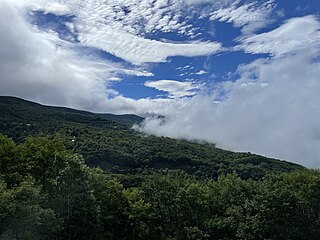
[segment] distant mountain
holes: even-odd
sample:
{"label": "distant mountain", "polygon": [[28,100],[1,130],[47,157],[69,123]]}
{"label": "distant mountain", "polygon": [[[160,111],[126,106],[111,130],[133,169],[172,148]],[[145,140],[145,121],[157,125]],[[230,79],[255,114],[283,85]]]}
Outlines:
{"label": "distant mountain", "polygon": [[147,136],[136,131],[131,128],[132,124],[142,122],[143,118],[133,115],[98,114],[61,107],[54,107],[42,105],[14,97],[0,97],[0,133],[8,136],[19,142],[23,141],[27,136],[47,136],[60,135],[68,148],[84,156],[89,166],[99,166],[107,172],[133,174],[143,171],[156,171],[177,170],[183,171],[200,178],[215,178],[221,174],[237,172],[244,179],[252,178],[259,179],[271,172],[289,172],[303,167],[299,165],[248,153],[237,153],[220,149],[211,144],[205,144],[195,143],[184,140],[172,139],[163,137]]}
{"label": "distant mountain", "polygon": [[[2,118],[11,115],[11,117],[20,119],[29,120],[34,120],[34,117],[43,117],[55,115],[55,118],[64,119],[67,121],[78,121],[76,117],[79,117],[79,121],[85,121],[85,119],[100,118],[102,119],[120,121],[128,123],[138,123],[142,122],[144,118],[136,115],[130,114],[119,115],[111,114],[98,114],[85,111],[82,111],[64,107],[59,107],[47,106],[21,99],[21,98],[6,96],[0,96],[0,111]],[[36,115],[33,114],[37,111]]]}

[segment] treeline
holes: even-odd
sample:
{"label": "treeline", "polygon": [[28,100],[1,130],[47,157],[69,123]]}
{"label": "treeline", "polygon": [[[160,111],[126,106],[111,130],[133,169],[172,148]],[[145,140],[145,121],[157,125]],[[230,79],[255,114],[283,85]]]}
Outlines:
{"label": "treeline", "polygon": [[147,170],[154,171],[160,171],[165,169],[180,170],[199,179],[217,179],[219,175],[224,175],[235,172],[243,179],[253,179],[258,180],[272,172],[288,172],[304,168],[300,165],[247,153],[237,153],[216,148],[213,144],[202,144],[163,137],[147,136],[131,129],[133,123],[142,121],[141,117],[128,115],[122,116],[103,114],[97,114],[70,109],[45,106],[12,97],[0,97],[0,133],[10,137],[16,142],[21,143],[29,136],[51,136],[60,135],[67,149],[71,150],[83,156],[87,165],[94,167],[99,167],[111,173],[132,174],[139,174]]}
{"label": "treeline", "polygon": [[160,169],[179,169],[191,175],[196,176],[200,179],[211,178],[215,179],[220,175],[236,172],[243,179],[247,179],[251,178],[256,180],[260,179],[271,172],[287,172],[304,168],[299,165],[265,157],[249,153],[237,153],[220,149],[211,144],[203,144],[191,142],[184,140],[172,139],[164,137],[147,136],[130,129],[130,125],[125,125],[114,121],[110,127],[106,124],[102,127],[86,125],[78,123],[62,122],[57,122],[52,119],[39,123],[37,122],[29,125],[26,123],[8,123],[0,128],[0,132],[12,138],[17,142],[23,142],[27,136],[47,136],[52,137],[56,135],[60,135],[67,149],[71,150],[83,156],[87,165],[94,167],[99,167],[112,173],[122,173],[129,174],[138,173],[147,169],[157,170]]}
{"label": "treeline", "polygon": [[242,179],[235,174],[221,175],[217,180],[196,178],[178,170],[143,171],[137,175],[107,174],[96,168],[87,167],[82,156],[66,149],[60,137],[49,138],[45,137],[29,138],[18,144],[0,134],[0,239],[20,240],[81,239],[166,240],[190,240],[215,239],[264,240],[269,239],[278,240],[320,240],[320,172],[313,170],[302,170],[280,174],[269,174],[259,181]]}

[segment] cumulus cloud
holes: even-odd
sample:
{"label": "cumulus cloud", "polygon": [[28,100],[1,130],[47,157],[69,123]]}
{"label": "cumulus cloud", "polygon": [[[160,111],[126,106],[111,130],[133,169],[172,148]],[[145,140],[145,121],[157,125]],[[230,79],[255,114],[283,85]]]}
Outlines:
{"label": "cumulus cloud", "polygon": [[23,1],[13,1],[20,6],[29,6],[34,10],[40,10],[60,15],[76,15],[77,17],[86,21],[98,21],[102,22],[106,25],[111,25],[119,29],[123,29],[127,32],[136,35],[144,36],[145,34],[159,31],[162,32],[175,32],[182,34],[190,35],[196,31],[195,27],[191,24],[186,22],[185,17],[190,13],[190,6],[202,4],[210,5],[212,8],[225,7],[232,3],[234,0],[218,0],[214,1],[206,0],[156,0],[152,1],[148,0],[107,0],[103,1],[93,0],[73,0],[69,1],[65,0],[54,0],[50,1],[42,0],[25,0]]}
{"label": "cumulus cloud", "polygon": [[190,5],[203,4],[212,4],[216,6],[226,6],[232,3],[233,2],[235,1],[233,0],[218,0],[214,1],[210,0],[184,0],[185,3]]}
{"label": "cumulus cloud", "polygon": [[287,54],[291,54],[304,49],[308,46],[313,46],[319,48],[320,44],[320,29],[319,22],[315,16],[304,16],[306,17],[295,18],[291,19],[284,24],[278,28],[274,30],[269,32],[256,35],[243,39],[241,44],[238,48],[243,50],[249,53],[268,53],[274,56],[281,56]]}
{"label": "cumulus cloud", "polygon": [[128,113],[134,113],[143,115],[154,113],[158,114],[161,112],[156,109],[170,108],[181,102],[180,100],[166,99],[144,99],[136,100],[120,96],[122,95],[108,86],[115,81],[121,81],[125,74],[146,77],[154,76],[153,74],[141,68],[126,68],[119,64],[100,59],[94,56],[87,55],[83,55],[74,44],[61,40],[55,32],[42,32],[27,22],[21,10],[22,5],[15,5],[10,1],[0,1],[0,30],[1,34],[0,43],[0,95],[8,95],[20,97],[45,104],[63,106],[99,112]]}
{"label": "cumulus cloud", "polygon": [[254,31],[264,27],[270,23],[270,17],[274,10],[275,6],[275,0],[270,0],[263,3],[257,1],[249,2],[244,4],[240,1],[236,1],[227,7],[223,7],[219,9],[214,11],[211,15],[210,20],[218,20],[222,22],[226,22],[231,23],[238,28],[242,28],[242,32],[246,34],[254,32]]}
{"label": "cumulus cloud", "polygon": [[190,42],[172,43],[144,38],[145,34],[156,31],[167,32],[173,31],[179,33],[187,32],[191,34],[192,30],[192,26],[188,25],[185,21],[181,20],[183,2],[178,1],[158,0],[151,2],[148,0],[105,1],[103,2],[96,0],[51,1],[50,4],[42,0],[36,1],[27,1],[23,4],[19,3],[21,5],[28,6],[34,10],[41,10],[46,12],[59,13],[65,12],[74,16],[73,28],[75,28],[78,34],[78,39],[83,45],[98,48],[134,64],[140,64],[148,62],[165,62],[168,57],[177,56],[185,56],[187,57],[211,55],[222,50],[221,44],[214,42],[202,42],[196,41]]}
{"label": "cumulus cloud", "polygon": [[[73,1],[59,0],[48,1],[42,0],[27,0],[23,1],[12,1],[17,5],[27,7],[35,11],[42,11],[59,15],[73,15],[73,23],[68,23],[79,40],[83,45],[100,49],[134,64],[140,65],[144,63],[165,62],[169,57],[178,56],[194,57],[195,56],[208,56],[224,50],[220,43],[208,41],[203,42],[199,41],[189,41],[172,43],[165,41],[160,41],[151,39],[144,37],[148,34],[158,32],[173,32],[193,37],[199,34],[199,29],[188,22],[190,15],[202,17],[209,13],[211,22],[215,20],[230,22],[236,27],[241,27],[243,32],[250,33],[268,24],[271,15],[275,6],[275,1],[272,0],[262,3],[258,1],[248,1],[246,4],[241,1],[221,0],[217,1],[197,0],[157,0],[153,1],[145,0],[108,0],[104,1],[94,0],[71,0]],[[207,8],[197,8],[202,4],[206,4]]]}
{"label": "cumulus cloud", "polygon": [[[129,31],[118,22],[113,21],[112,24],[104,19],[108,14],[108,12],[97,12],[95,9],[91,9],[92,5],[90,4],[84,8],[88,11],[83,13],[83,10],[78,14],[77,27],[80,32],[79,35],[79,40],[85,45],[102,49],[105,51],[134,64],[139,64],[147,62],[165,62],[168,57],[177,56],[184,56],[189,57],[207,55],[211,55],[222,50],[221,44],[214,42],[196,42],[176,43],[172,43],[147,39]],[[159,26],[157,22],[153,22],[154,27]],[[85,13],[85,17],[81,15]],[[88,19],[93,19],[89,21]]]}
{"label": "cumulus cloud", "polygon": [[[174,109],[166,108],[163,113],[166,117],[165,119],[149,118],[139,129],[148,133],[173,137],[204,140],[215,143],[220,147],[238,151],[249,151],[277,158],[293,161],[309,167],[320,167],[320,93],[320,65],[319,58],[320,54],[317,42],[311,42],[293,54],[275,58],[259,59],[249,64],[240,66],[236,72],[241,76],[237,81],[224,82],[215,86],[211,94],[198,95],[189,100],[177,105]],[[286,24],[277,29],[291,28],[292,24]],[[314,18],[308,17],[309,21]]]}
{"label": "cumulus cloud", "polygon": [[55,1],[37,0],[31,0],[17,1],[14,0],[10,2],[12,3],[10,4],[14,4],[19,7],[29,7],[34,10],[44,10],[46,14],[47,13],[52,13],[58,15],[72,15],[71,9],[66,5],[59,1]]}
{"label": "cumulus cloud", "polygon": [[151,81],[145,82],[145,86],[157,89],[157,90],[164,91],[169,93],[169,98],[178,98],[190,96],[194,96],[197,92],[198,89],[199,91],[200,86],[191,82],[181,82],[173,80],[158,80],[156,81]]}
{"label": "cumulus cloud", "polygon": [[17,96],[36,101],[48,104],[67,106],[83,109],[87,109],[101,111],[107,111],[106,103],[108,96],[107,88],[108,86],[108,79],[114,80],[117,74],[127,74],[143,76],[152,76],[151,73],[134,69],[128,69],[116,64],[104,61],[88,56],[84,57],[71,45],[59,39],[55,33],[49,32],[40,32],[31,25],[27,23],[21,14],[20,10],[15,7],[9,2],[2,1],[0,4],[0,30],[1,34],[0,43],[0,94]]}
{"label": "cumulus cloud", "polygon": [[203,75],[207,73],[205,70],[201,70],[195,73],[197,75]]}

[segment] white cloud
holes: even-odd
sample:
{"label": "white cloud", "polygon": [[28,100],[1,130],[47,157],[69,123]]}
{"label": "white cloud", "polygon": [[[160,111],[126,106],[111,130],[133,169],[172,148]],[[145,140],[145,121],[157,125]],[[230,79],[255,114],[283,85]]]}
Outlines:
{"label": "white cloud", "polygon": [[291,54],[304,49],[308,46],[313,46],[319,49],[320,43],[320,25],[318,20],[313,16],[306,16],[303,17],[291,19],[284,24],[278,28],[274,30],[269,32],[256,35],[243,39],[241,44],[238,48],[243,50],[249,53],[268,53],[274,56],[281,56],[285,54]]}
{"label": "white cloud", "polygon": [[93,56],[80,56],[74,48],[74,46],[59,39],[55,33],[40,32],[31,25],[27,23],[21,15],[20,9],[13,7],[10,1],[7,2],[3,1],[0,4],[0,30],[1,34],[0,43],[0,94],[17,96],[43,103],[58,105],[90,110],[107,111],[106,104],[109,95],[108,82],[104,80],[114,80],[118,74],[126,74],[142,76],[153,76],[149,72],[138,69],[129,69],[125,68],[121,65],[99,60]]}
{"label": "white cloud", "polygon": [[[296,56],[294,57],[270,61],[257,61],[241,70],[244,77],[235,83],[228,83],[220,87],[225,91],[229,92],[228,98],[220,100],[218,93],[208,96],[197,96],[180,105],[176,105],[174,109],[164,109],[163,115],[167,116],[166,120],[150,119],[144,123],[142,130],[148,133],[173,137],[204,140],[215,143],[218,147],[238,151],[249,151],[268,156],[289,160],[310,167],[320,167],[320,111],[319,98],[320,84],[319,80],[320,70],[319,62],[309,65],[309,59],[304,56]],[[256,84],[246,77],[253,72],[259,75]]]}
{"label": "white cloud", "polygon": [[[158,41],[144,38],[139,31],[135,31],[130,27],[135,26],[141,26],[141,22],[146,22],[146,28],[144,32],[154,31],[151,29],[159,28],[159,19],[164,19],[159,17],[163,12],[168,10],[168,1],[157,0],[153,5],[149,1],[125,2],[124,6],[117,2],[113,2],[110,6],[102,4],[98,1],[85,1],[77,11],[77,28],[80,32],[79,36],[79,40],[85,45],[102,49],[107,52],[112,54],[134,64],[139,64],[147,62],[165,62],[168,57],[177,56],[184,56],[189,57],[207,55],[213,54],[221,50],[221,44],[213,42],[201,42],[171,43]],[[125,15],[123,19],[130,18],[132,12],[132,20],[125,20],[128,23],[123,23],[124,20],[116,20],[109,17],[110,13],[112,15],[108,9],[112,6],[129,7],[130,4],[130,12],[129,16]],[[117,15],[120,11],[115,11]],[[150,5],[154,6],[149,9]],[[164,25],[167,26],[166,22]]]}
{"label": "white cloud", "polygon": [[118,114],[130,113],[137,114],[141,116],[145,116],[158,114],[162,114],[165,112],[169,112],[182,104],[187,101],[186,98],[178,98],[174,99],[166,98],[155,98],[157,99],[144,98],[136,100],[119,95],[103,103],[105,108],[110,112]]}
{"label": "white cloud", "polygon": [[275,7],[275,0],[269,0],[269,1],[262,3],[258,1],[251,2],[244,4],[240,1],[236,1],[232,4],[227,7],[223,7],[219,9],[214,11],[211,15],[210,20],[218,20],[222,22],[226,22],[231,23],[238,28],[242,27],[242,32],[246,34],[251,33],[259,29],[264,27],[270,23],[270,17]]}
{"label": "white cloud", "polygon": [[[279,57],[266,59],[259,59],[249,64],[239,67],[237,73],[241,76],[237,81],[221,83],[214,88],[212,93],[207,95],[198,95],[177,105],[173,108],[164,108],[161,114],[166,116],[165,120],[154,118],[148,119],[140,129],[148,133],[188,139],[200,139],[215,143],[219,147],[239,151],[249,151],[272,157],[284,159],[305,165],[305,166],[320,168],[320,83],[319,79],[320,73],[320,53],[317,41],[312,41],[299,47],[300,51]],[[312,18],[306,17],[305,28],[310,29],[310,22],[315,23]],[[289,22],[280,28],[296,26],[295,20]],[[300,35],[292,35],[290,37],[300,39]],[[315,29],[312,24],[311,33]]]}
{"label": "white cloud", "polygon": [[168,32],[172,31],[180,33],[191,33],[193,28],[180,19],[182,12],[182,2],[178,1],[158,0],[151,2],[148,0],[127,0],[123,1],[117,0],[107,0],[103,2],[96,0],[51,1],[50,4],[43,0],[33,1],[28,1],[22,5],[26,6],[28,2],[30,7],[36,10],[41,10],[54,13],[61,12],[61,8],[64,6],[66,12],[70,11],[75,16],[73,26],[79,35],[78,38],[83,45],[98,48],[134,64],[140,64],[148,62],[165,62],[168,57],[177,56],[185,56],[187,57],[211,55],[222,50],[221,44],[214,42],[193,42],[171,43],[144,38],[144,34],[157,31]]}
{"label": "white cloud", "polygon": [[182,0],[182,2],[186,5],[194,6],[198,7],[199,6],[204,5],[207,10],[215,9],[225,8],[229,6],[235,2],[235,0],[199,0]]}
{"label": "white cloud", "polygon": [[139,64],[151,62],[165,62],[168,57],[177,56],[193,57],[196,56],[211,55],[222,50],[221,44],[213,42],[200,42],[178,43],[169,43],[146,39],[125,32],[120,30],[114,31],[111,27],[103,25],[94,29],[87,27],[86,29],[82,29],[82,32],[79,36],[80,41],[85,45],[102,49],[105,51],[123,59],[134,64]]}
{"label": "white cloud", "polygon": [[170,99],[145,99],[135,100],[121,96],[118,92],[107,87],[113,81],[120,81],[124,74],[143,76],[153,76],[153,74],[141,68],[135,68],[131,69],[125,68],[119,64],[103,61],[93,56],[88,55],[84,56],[80,54],[75,46],[58,38],[57,34],[53,32],[48,33],[39,31],[26,21],[22,15],[21,9],[14,7],[11,1],[2,1],[0,4],[0,30],[2,34],[0,41],[0,95],[9,95],[16,96],[46,104],[65,106],[99,112],[128,113],[146,114],[151,113],[161,113],[156,109],[170,108],[182,101]]}
{"label": "white cloud", "polygon": [[36,11],[38,10],[43,11],[46,13],[52,13],[58,15],[72,15],[72,13],[71,9],[67,5],[60,1],[56,1],[36,0],[26,0],[22,1],[16,0],[17,1],[13,0],[9,3],[15,5],[21,8],[22,7],[28,7]]}
{"label": "white cloud", "polygon": [[196,73],[194,74],[199,75],[203,75],[207,73],[206,71],[202,70],[201,70]]}
{"label": "white cloud", "polygon": [[[180,19],[182,15],[182,6],[180,1],[162,0],[148,1],[150,0],[107,0],[103,2],[97,0],[93,1],[86,0],[82,0],[80,5],[73,3],[70,4],[77,13],[80,18],[91,19],[95,21],[98,20],[106,25],[110,26],[112,25],[118,29],[125,29],[125,31],[132,34],[141,36],[147,33],[158,31],[167,32],[173,31],[176,32],[182,31],[178,29],[183,29],[187,30],[188,28],[187,24]],[[64,2],[68,5],[68,0]]]}
{"label": "white cloud", "polygon": [[200,88],[200,86],[190,82],[181,82],[173,80],[158,80],[156,81],[151,81],[145,82],[145,86],[157,89],[157,90],[164,91],[169,93],[169,98],[179,98],[183,97],[194,96]]}
{"label": "white cloud", "polygon": [[129,75],[133,75],[143,77],[149,77],[154,76],[154,74],[145,70],[139,70],[129,69],[125,69],[121,68],[123,69],[117,69],[118,74],[119,73],[123,72],[125,74]]}

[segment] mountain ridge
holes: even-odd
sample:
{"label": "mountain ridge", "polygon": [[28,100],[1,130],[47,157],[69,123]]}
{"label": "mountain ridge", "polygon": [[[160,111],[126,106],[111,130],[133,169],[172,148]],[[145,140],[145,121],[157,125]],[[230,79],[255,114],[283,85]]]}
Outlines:
{"label": "mountain ridge", "polygon": [[37,103],[32,101],[17,97],[13,96],[0,96],[0,103],[1,105],[6,104],[11,104],[18,105],[16,104],[26,105],[37,107],[39,107],[47,109],[54,109],[58,111],[62,111],[70,113],[82,114],[87,115],[94,115],[111,120],[118,120],[128,122],[135,122],[139,123],[139,122],[143,121],[144,118],[140,116],[132,114],[123,114],[101,113],[97,113],[89,111],[75,109],[67,107],[48,105]]}
{"label": "mountain ridge", "polygon": [[132,124],[141,122],[143,118],[133,115],[123,116],[108,114],[99,114],[67,108],[47,106],[13,97],[0,97],[0,133],[8,136],[21,143],[27,136],[49,136],[60,135],[68,148],[84,156],[89,166],[100,167],[106,171],[117,173],[136,173],[148,169],[159,171],[167,169],[180,170],[202,178],[216,178],[220,175],[235,172],[244,178],[260,179],[270,172],[289,172],[303,167],[299,165],[285,161],[265,157],[249,153],[237,153],[217,148],[212,144],[195,143],[185,140],[145,135],[132,129]]}

